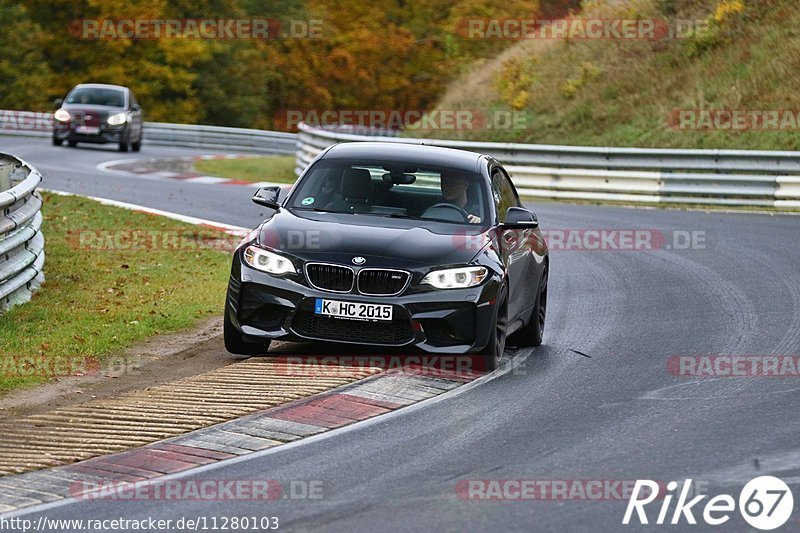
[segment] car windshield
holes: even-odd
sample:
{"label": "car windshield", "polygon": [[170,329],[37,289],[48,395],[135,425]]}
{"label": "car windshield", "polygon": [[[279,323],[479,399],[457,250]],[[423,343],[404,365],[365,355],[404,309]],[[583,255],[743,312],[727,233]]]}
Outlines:
{"label": "car windshield", "polygon": [[480,224],[488,220],[486,193],[483,179],[479,174],[459,169],[393,162],[338,160],[321,160],[314,165],[303,178],[287,203],[291,208],[340,213],[393,217],[461,224]]}
{"label": "car windshield", "polygon": [[122,90],[109,88],[91,88],[86,87],[74,89],[66,99],[66,104],[77,104],[98,105],[120,107],[124,107],[124,93]]}

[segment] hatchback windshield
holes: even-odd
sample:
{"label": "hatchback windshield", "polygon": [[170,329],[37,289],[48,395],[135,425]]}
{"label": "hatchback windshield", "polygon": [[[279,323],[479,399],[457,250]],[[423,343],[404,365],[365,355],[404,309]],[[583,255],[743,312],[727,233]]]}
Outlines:
{"label": "hatchback windshield", "polygon": [[316,163],[303,179],[289,201],[291,208],[340,213],[366,214],[462,224],[480,224],[488,220],[483,180],[479,174],[459,169],[418,165],[414,164],[343,160],[323,160]]}
{"label": "hatchback windshield", "polygon": [[91,88],[86,87],[74,89],[66,99],[66,104],[77,104],[98,105],[120,107],[124,107],[124,92],[118,89],[104,88]]}

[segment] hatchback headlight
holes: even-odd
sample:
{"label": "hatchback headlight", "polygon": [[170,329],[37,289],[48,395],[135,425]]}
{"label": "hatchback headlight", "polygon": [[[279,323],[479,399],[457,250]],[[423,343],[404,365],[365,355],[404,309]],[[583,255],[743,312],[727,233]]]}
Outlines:
{"label": "hatchback headlight", "polygon": [[70,121],[71,117],[70,113],[67,110],[63,109],[58,109],[54,114],[55,121],[56,120],[62,122],[66,122]]}
{"label": "hatchback headlight", "polygon": [[488,273],[488,269],[484,267],[464,267],[458,268],[439,270],[428,273],[420,283],[430,285],[438,289],[466,288],[478,285],[485,279]]}
{"label": "hatchback headlight", "polygon": [[123,124],[127,121],[127,117],[126,113],[122,112],[122,113],[113,114],[108,117],[107,122],[110,125],[115,126]]}
{"label": "hatchback headlight", "polygon": [[281,255],[250,245],[245,250],[243,256],[246,263],[255,269],[275,275],[281,275],[294,272],[296,271],[294,264],[291,260]]}

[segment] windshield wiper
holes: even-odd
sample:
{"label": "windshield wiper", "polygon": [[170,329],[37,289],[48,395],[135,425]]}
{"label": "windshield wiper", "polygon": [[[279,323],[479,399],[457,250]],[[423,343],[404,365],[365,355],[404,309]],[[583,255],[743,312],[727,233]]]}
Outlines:
{"label": "windshield wiper", "polygon": [[418,220],[418,218],[414,216],[406,214],[394,213],[371,213],[381,216],[393,218],[410,219]]}
{"label": "windshield wiper", "polygon": [[290,209],[305,211],[319,212],[328,213],[336,213],[338,212],[327,210],[322,208],[310,207],[293,207]]}

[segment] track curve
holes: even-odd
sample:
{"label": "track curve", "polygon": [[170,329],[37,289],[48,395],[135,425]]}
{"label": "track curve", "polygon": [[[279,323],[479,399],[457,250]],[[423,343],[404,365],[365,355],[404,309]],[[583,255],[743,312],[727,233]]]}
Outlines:
{"label": "track curve", "polygon": [[[47,517],[82,518],[278,515],[282,528],[370,531],[378,524],[388,531],[432,529],[457,530],[618,531],[627,501],[478,501],[461,499],[455,490],[459,481],[489,479],[583,480],[684,479],[706,480],[716,492],[737,494],[746,481],[758,475],[775,474],[797,488],[800,481],[800,419],[796,415],[800,386],[796,377],[751,377],[700,379],[673,376],[666,368],[670,355],[800,355],[800,217],[545,204],[532,205],[545,229],[652,229],[666,234],[701,231],[708,241],[706,249],[638,251],[552,251],[546,344],[530,353],[519,369],[460,393],[298,444],[184,476],[189,479],[237,479],[322,480],[323,500],[232,501],[83,501],[43,512]],[[120,155],[105,149],[56,149],[39,140],[0,139],[2,150],[20,155],[42,170],[46,187],[111,198],[243,226],[257,224],[260,208],[249,205],[250,189],[157,181],[142,184],[96,171],[95,164]],[[199,152],[144,148],[141,157],[165,157]],[[746,525],[737,514],[725,528],[744,530]]]}

